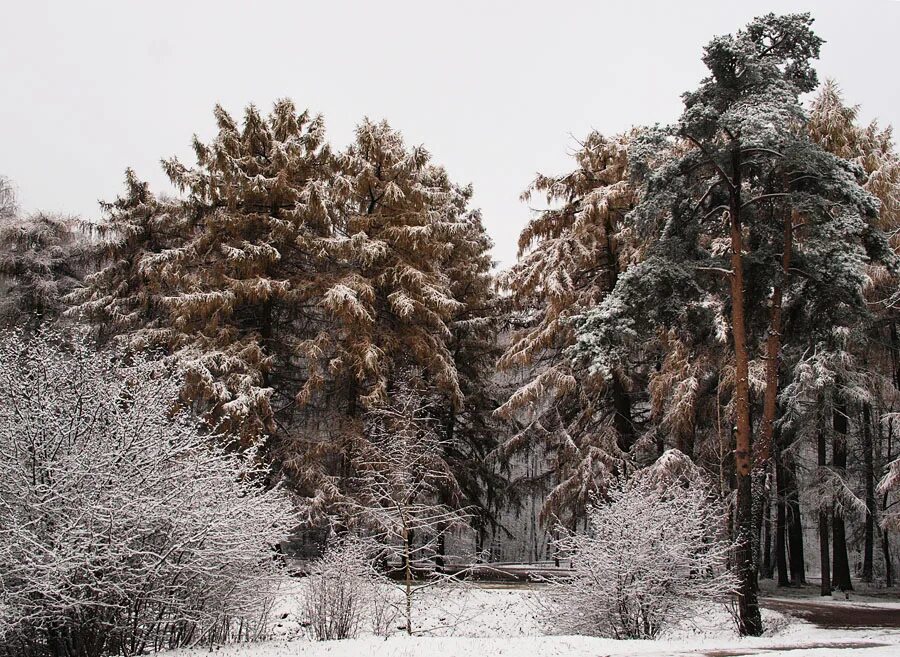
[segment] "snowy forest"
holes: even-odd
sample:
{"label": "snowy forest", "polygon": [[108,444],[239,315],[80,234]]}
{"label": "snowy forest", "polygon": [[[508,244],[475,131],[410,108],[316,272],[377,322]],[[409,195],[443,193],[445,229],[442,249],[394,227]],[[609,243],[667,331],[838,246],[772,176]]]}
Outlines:
{"label": "snowy forest", "polygon": [[213,139],[192,138],[193,160],[158,156],[175,193],[156,190],[129,168],[121,193],[89,217],[20,210],[14,180],[0,176],[0,653],[6,657],[99,657],[273,641],[424,635],[429,627],[472,624],[462,611],[431,613],[434,598],[455,599],[483,580],[531,581],[524,604],[545,634],[656,640],[708,613],[723,615],[740,638],[769,635],[784,619],[761,602],[768,595],[840,601],[863,591],[897,597],[900,557],[900,167],[891,126],[863,122],[837,80],[820,80],[815,68],[822,44],[809,14],[767,15],[710,40],[702,49],[705,78],[684,93],[676,122],[579,136],[569,169],[522,180],[522,213],[530,218],[518,239],[518,262],[500,270],[470,185],[455,181],[424,146],[409,144],[389,122],[363,118],[345,149],[331,146],[324,117],[287,99],[234,116],[215,105]]}

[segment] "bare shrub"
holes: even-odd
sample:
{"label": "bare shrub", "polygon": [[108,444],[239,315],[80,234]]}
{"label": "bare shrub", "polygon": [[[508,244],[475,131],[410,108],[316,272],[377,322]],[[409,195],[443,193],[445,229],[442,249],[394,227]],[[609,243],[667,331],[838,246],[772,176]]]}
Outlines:
{"label": "bare shrub", "polygon": [[352,537],[347,537],[330,545],[321,558],[313,562],[300,597],[299,620],[310,638],[319,641],[353,638],[358,636],[366,621],[370,620],[373,633],[384,636],[390,632],[397,615],[397,606],[390,601],[387,591],[391,588],[390,582],[373,568],[372,543]]}

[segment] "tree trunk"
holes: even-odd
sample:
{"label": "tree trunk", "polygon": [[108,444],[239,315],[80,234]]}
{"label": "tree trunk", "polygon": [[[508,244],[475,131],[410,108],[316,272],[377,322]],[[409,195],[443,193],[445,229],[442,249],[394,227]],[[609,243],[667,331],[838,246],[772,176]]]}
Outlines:
{"label": "tree trunk", "polygon": [[[782,345],[782,318],[783,290],[788,280],[792,254],[793,230],[798,214],[796,209],[784,213],[781,270],[774,286],[770,302],[770,312],[765,354],[765,383],[763,413],[760,436],[756,444],[756,458],[754,464],[754,493],[757,498],[757,503],[754,507],[754,541],[758,544],[762,521],[763,508],[761,497],[764,493],[763,484],[769,466],[769,462],[775,438],[775,429],[779,383],[780,354]],[[758,564],[760,549],[756,548],[755,553]],[[789,189],[785,175],[785,190]]]}
{"label": "tree trunk", "polygon": [[778,586],[787,586],[790,582],[788,574],[788,565],[786,557],[786,491],[785,470],[780,453],[776,452],[776,483],[777,487],[776,502],[776,530],[775,551],[778,582]]}
{"label": "tree trunk", "polygon": [[[882,549],[885,571],[885,586],[889,588],[893,586],[893,573],[889,539],[889,532],[885,530],[882,533]],[[887,508],[888,499],[888,495],[886,492],[883,499],[883,508]]]}
{"label": "tree trunk", "polygon": [[[889,532],[886,530],[882,530],[882,549],[885,571],[885,584],[888,588],[893,586],[893,574],[891,554],[889,540]],[[892,459],[892,449],[893,425],[889,425],[887,437],[886,456],[885,462],[890,462]],[[897,336],[895,324],[891,323],[892,351],[897,348]],[[888,493],[885,492],[882,499],[882,512],[886,511],[888,507]],[[900,365],[896,370],[898,377],[900,377]],[[897,386],[900,387],[900,381]]]}
{"label": "tree trunk", "polygon": [[900,340],[895,322],[891,320],[890,327],[890,333],[891,353],[894,370],[894,384],[897,389],[900,390]]}
{"label": "tree trunk", "polygon": [[617,446],[624,452],[628,452],[633,446],[636,439],[632,419],[631,403],[620,373],[613,373],[611,389],[615,414],[613,420],[613,425],[617,434]]}
{"label": "tree trunk", "polygon": [[447,529],[442,523],[438,528],[439,534],[438,538],[437,553],[435,559],[435,566],[437,571],[444,574],[446,567],[446,535]]}
{"label": "tree trunk", "polygon": [[[617,434],[617,444],[620,450],[627,452],[633,447],[636,437],[633,425],[631,402],[622,376],[617,372],[613,372],[611,390],[615,415],[612,422]],[[613,224],[612,213],[608,213],[604,222],[604,229],[607,247],[607,282],[610,291],[614,288],[617,282],[619,273],[618,246],[615,236],[616,228]]]}
{"label": "tree trunk", "polygon": [[405,598],[405,630],[409,636],[412,634],[412,624],[411,620],[412,614],[412,597],[413,593],[412,586],[413,581],[411,564],[411,554],[410,545],[412,538],[404,526],[403,533],[404,554],[403,552],[404,570]]}
{"label": "tree trunk", "polygon": [[[844,519],[842,514],[835,511],[832,519],[833,567],[832,586],[842,591],[848,591],[852,589]],[[848,420],[846,404],[839,400],[833,407],[833,442],[832,463],[834,468],[841,477],[846,477]]]}
{"label": "tree trunk", "polygon": [[786,586],[791,583],[788,574],[787,556],[785,553],[785,524],[786,516],[784,500],[784,467],[778,462],[775,467],[775,477],[777,481],[778,489],[775,519],[775,564],[778,571],[778,586]]}
{"label": "tree trunk", "polygon": [[791,584],[796,585],[806,584],[805,569],[805,557],[801,514],[796,471],[796,465],[792,457],[785,463],[786,483],[786,497],[785,502],[786,508],[789,554],[789,560],[791,575]]}
{"label": "tree trunk", "polygon": [[876,508],[875,487],[874,450],[871,428],[871,406],[866,402],[863,406],[863,449],[866,511],[863,564],[861,578],[864,582],[871,582],[873,578],[874,550]]}
{"label": "tree trunk", "polygon": [[[821,582],[820,595],[825,596],[831,596],[830,562],[828,509],[823,506],[819,511],[818,516],[818,526],[821,570]],[[820,428],[818,439],[818,467],[823,469],[826,465],[826,439],[824,430]]]}
{"label": "tree trunk", "polygon": [[771,300],[770,315],[766,344],[765,369],[765,385],[763,415],[760,439],[757,448],[757,467],[765,468],[770,456],[773,442],[777,408],[778,376],[782,343],[782,314],[783,288],[787,283],[791,262],[793,238],[793,228],[798,216],[797,209],[792,209],[790,213],[785,213],[783,229],[783,238],[781,268],[779,279],[774,287]]}
{"label": "tree trunk", "polygon": [[773,529],[772,508],[772,499],[774,491],[774,486],[768,495],[766,495],[764,503],[763,536],[762,565],[761,577],[769,579],[773,577],[775,567],[772,558]]}
{"label": "tree trunk", "polygon": [[739,630],[741,635],[759,636],[763,631],[758,601],[758,583],[753,561],[753,507],[751,477],[751,444],[749,390],[749,363],[744,312],[745,308],[743,260],[743,242],[741,216],[741,160],[740,145],[735,143],[732,150],[732,176],[729,208],[731,247],[731,312],[735,365],[735,405],[736,421],[735,444],[735,460],[737,480],[736,549],[735,553],[738,582],[738,606]]}

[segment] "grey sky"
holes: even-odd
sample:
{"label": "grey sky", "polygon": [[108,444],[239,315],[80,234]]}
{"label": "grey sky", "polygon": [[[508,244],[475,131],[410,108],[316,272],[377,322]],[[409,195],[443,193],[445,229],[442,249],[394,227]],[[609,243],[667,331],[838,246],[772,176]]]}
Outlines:
{"label": "grey sky", "polygon": [[679,95],[702,78],[701,46],[715,34],[733,31],[761,13],[811,10],[816,18],[816,31],[827,40],[818,68],[821,76],[838,79],[849,102],[862,104],[862,117],[900,125],[897,42],[900,37],[900,2],[895,0],[779,1],[668,0],[471,2],[467,1],[191,2],[48,2],[20,0],[6,4],[0,24],[0,76],[4,89],[0,112],[0,173],[16,182],[22,207],[98,216],[97,199],[112,199],[120,191],[124,168],[131,166],[157,190],[168,190],[157,161],[172,154],[191,162],[190,139],[194,132],[205,138],[213,134],[212,106],[218,101],[237,116],[249,101],[267,110],[275,98],[289,96],[299,105],[324,114],[332,144],[344,147],[360,117],[385,118],[412,143],[424,143],[458,182],[472,182],[502,266],[514,262],[516,237],[530,213],[517,199],[536,171],[567,171],[573,140],[593,128],[612,134],[636,124],[672,121],[680,109]]}

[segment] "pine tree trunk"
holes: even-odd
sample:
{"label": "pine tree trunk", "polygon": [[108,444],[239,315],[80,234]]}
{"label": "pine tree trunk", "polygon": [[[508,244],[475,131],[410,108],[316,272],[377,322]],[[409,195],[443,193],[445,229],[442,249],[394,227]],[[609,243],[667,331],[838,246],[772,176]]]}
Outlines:
{"label": "pine tree trunk", "polygon": [[[893,573],[892,562],[889,539],[889,531],[882,531],[882,549],[885,571],[885,586],[889,588],[893,586]],[[888,503],[888,495],[886,492],[883,499],[883,508],[886,508]]]}
{"label": "pine tree trunk", "polygon": [[776,452],[775,458],[776,462],[776,483],[777,487],[776,502],[776,530],[775,551],[778,582],[778,586],[789,586],[788,565],[786,555],[786,491],[785,470],[780,452]]}
{"label": "pine tree trunk", "polygon": [[772,559],[773,526],[772,511],[772,495],[770,494],[765,496],[764,507],[763,534],[762,577],[770,580],[774,574],[774,565]]}
{"label": "pine tree trunk", "polygon": [[[819,509],[818,518],[818,526],[821,572],[821,582],[820,595],[825,596],[831,596],[831,579],[830,575],[831,571],[830,560],[828,509],[823,507]],[[818,437],[818,467],[823,469],[826,465],[826,439],[824,430],[820,429]]]}
{"label": "pine tree trunk", "polygon": [[751,473],[751,444],[749,390],[749,363],[744,311],[745,307],[744,293],[743,244],[741,217],[741,162],[740,145],[736,143],[732,151],[732,183],[729,207],[731,246],[731,312],[735,365],[735,410],[736,414],[735,457],[737,484],[736,550],[735,555],[738,580],[738,607],[739,629],[741,635],[759,636],[763,631],[758,601],[758,583],[753,561],[753,507]]}
{"label": "pine tree trunk", "polygon": [[871,582],[873,578],[876,503],[875,493],[875,477],[873,443],[871,428],[871,406],[867,403],[863,403],[863,449],[866,511],[863,564],[861,578],[864,582]]}
{"label": "pine tree trunk", "polygon": [[[889,587],[893,586],[893,572],[888,530],[882,530],[882,549],[885,571],[885,585]],[[892,449],[893,425],[889,425],[887,438],[886,457],[885,462],[890,462],[892,459]],[[891,326],[892,340],[892,349],[896,348],[897,342],[897,335],[895,326],[892,322]],[[884,512],[888,507],[888,493],[885,492],[882,499],[882,511]],[[900,377],[900,365],[896,370],[898,377]]]}
{"label": "pine tree trunk", "polygon": [[777,409],[778,377],[782,344],[782,317],[783,287],[787,283],[790,270],[793,242],[793,227],[798,217],[798,210],[792,209],[790,213],[785,213],[783,228],[783,240],[780,278],[774,287],[771,300],[769,323],[766,344],[765,369],[765,387],[762,426],[757,452],[757,466],[764,469],[769,459],[773,443]]}
{"label": "pine tree trunk", "polygon": [[[775,427],[777,411],[777,399],[779,384],[778,376],[782,343],[782,317],[783,289],[788,279],[792,254],[793,228],[799,213],[793,209],[784,215],[781,269],[771,297],[769,323],[767,334],[765,362],[765,385],[763,411],[760,436],[756,446],[756,457],[753,467],[753,487],[757,503],[754,507],[754,542],[758,547],[759,536],[762,526],[764,483],[775,438]],[[760,550],[757,546],[754,551],[756,564],[758,563]],[[785,190],[787,190],[787,181],[785,176]]]}
{"label": "pine tree trunk", "polygon": [[805,567],[805,558],[802,523],[796,472],[796,466],[792,458],[785,464],[786,480],[786,497],[785,501],[787,514],[787,523],[789,554],[789,560],[791,575],[791,584],[796,585],[806,584]]}
{"label": "pine tree trunk", "polygon": [[[832,519],[833,566],[832,583],[833,587],[843,591],[848,591],[852,589],[844,519],[841,513],[834,512]],[[833,443],[832,462],[833,466],[840,476],[846,477],[848,419],[846,405],[842,402],[836,402],[833,411]]]}

